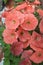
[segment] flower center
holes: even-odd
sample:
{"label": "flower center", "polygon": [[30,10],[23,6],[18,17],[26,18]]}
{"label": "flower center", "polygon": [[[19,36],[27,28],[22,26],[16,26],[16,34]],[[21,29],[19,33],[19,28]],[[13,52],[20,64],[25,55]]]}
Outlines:
{"label": "flower center", "polygon": [[22,35],[25,33],[21,32],[21,36]]}
{"label": "flower center", "polygon": [[29,20],[27,23],[28,24],[30,24]]}
{"label": "flower center", "polygon": [[35,39],[35,40],[39,41],[40,39],[40,38],[36,36]]}
{"label": "flower center", "polygon": [[14,34],[12,32],[11,36],[14,37]]}
{"label": "flower center", "polygon": [[14,25],[16,23],[15,19],[14,21],[13,19]]}
{"label": "flower center", "polygon": [[40,51],[38,54],[39,58],[41,55]]}

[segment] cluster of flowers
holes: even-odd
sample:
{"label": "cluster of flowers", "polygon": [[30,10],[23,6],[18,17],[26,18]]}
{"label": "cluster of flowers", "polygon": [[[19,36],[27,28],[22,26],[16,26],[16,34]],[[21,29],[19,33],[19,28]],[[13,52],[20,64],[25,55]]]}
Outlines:
{"label": "cluster of flowers", "polygon": [[[43,62],[43,10],[41,9],[36,9],[37,5],[40,5],[40,1],[38,0],[34,0],[36,1],[29,3],[31,2],[26,3],[28,2],[25,2],[20,5],[19,5],[15,8],[9,12],[4,12],[3,15],[6,19],[5,22],[5,26],[6,28],[3,33],[3,37],[4,41],[6,44],[10,44],[11,46],[11,51],[13,55],[17,56],[21,55],[21,63],[20,61],[19,65],[32,65],[31,61],[33,61],[35,63],[39,63]],[[39,15],[41,19],[40,22],[38,20],[36,16],[35,18],[34,12],[36,12],[36,10]],[[37,31],[34,30],[37,28],[38,25],[40,31],[38,34]],[[32,31],[32,34],[29,33]],[[27,49],[28,47],[28,51]]]}

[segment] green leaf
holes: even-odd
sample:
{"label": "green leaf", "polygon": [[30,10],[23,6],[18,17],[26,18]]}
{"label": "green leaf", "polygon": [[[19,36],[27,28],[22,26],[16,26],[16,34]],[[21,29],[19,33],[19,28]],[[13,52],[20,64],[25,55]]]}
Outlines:
{"label": "green leaf", "polygon": [[39,64],[39,65],[43,65],[43,62]]}
{"label": "green leaf", "polygon": [[10,45],[5,44],[4,49],[4,57],[9,58],[10,54]]}
{"label": "green leaf", "polygon": [[29,0],[30,3],[34,2],[36,0]]}
{"label": "green leaf", "polygon": [[10,63],[9,59],[4,59],[4,61],[3,65],[10,65]]}
{"label": "green leaf", "polygon": [[9,58],[10,52],[11,51],[7,50],[6,51],[4,54],[5,57]]}
{"label": "green leaf", "polygon": [[0,27],[0,37],[2,37],[2,34],[5,28],[4,27]]}
{"label": "green leaf", "polygon": [[10,57],[11,65],[15,64],[13,65],[18,65],[20,61],[20,57],[17,57],[11,54],[10,53]]}
{"label": "green leaf", "polygon": [[23,2],[23,0],[14,0],[17,2]]}
{"label": "green leaf", "polygon": [[5,5],[7,2],[7,0],[4,0]]}
{"label": "green leaf", "polygon": [[0,42],[2,46],[3,48],[5,44],[3,40],[1,39],[0,38]]}

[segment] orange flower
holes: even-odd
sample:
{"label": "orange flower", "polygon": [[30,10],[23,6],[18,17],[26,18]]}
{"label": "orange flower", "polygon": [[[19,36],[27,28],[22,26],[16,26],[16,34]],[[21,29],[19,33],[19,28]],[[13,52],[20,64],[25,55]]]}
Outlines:
{"label": "orange flower", "polygon": [[18,36],[16,32],[13,30],[5,29],[3,33],[4,41],[6,44],[12,44],[16,41],[17,41]]}

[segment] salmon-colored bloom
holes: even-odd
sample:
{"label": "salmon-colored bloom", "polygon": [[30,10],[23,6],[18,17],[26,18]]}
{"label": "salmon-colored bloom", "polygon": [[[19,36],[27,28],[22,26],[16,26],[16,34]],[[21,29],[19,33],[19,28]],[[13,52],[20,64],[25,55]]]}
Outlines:
{"label": "salmon-colored bloom", "polygon": [[30,45],[29,40],[27,40],[23,42],[23,47],[24,49],[28,47]]}
{"label": "salmon-colored bloom", "polygon": [[19,36],[19,39],[22,43],[23,41],[23,48],[27,48],[28,47],[30,43],[29,44],[31,37],[31,36],[29,32],[24,30],[20,27],[19,28],[17,32]]}
{"label": "salmon-colored bloom", "polygon": [[38,9],[37,11],[42,18],[43,16],[43,10],[42,9]]}
{"label": "salmon-colored bloom", "polygon": [[[13,10],[9,12],[4,12],[3,14],[3,18],[4,16],[6,20],[5,21],[5,26],[10,29],[15,29],[21,24],[24,22],[24,14],[21,13],[21,12],[14,9]],[[11,28],[11,26],[12,26],[12,27]]]}
{"label": "salmon-colored bloom", "polygon": [[7,19],[8,20],[10,21],[13,20],[14,17],[12,13],[7,11],[5,11],[2,15],[2,17],[6,18],[5,19],[5,23]]}
{"label": "salmon-colored bloom", "polygon": [[4,42],[7,44],[13,44],[16,40],[17,42],[18,35],[14,30],[5,29],[3,33]]}
{"label": "salmon-colored bloom", "polygon": [[25,14],[25,18],[24,23],[20,26],[25,30],[29,30],[27,31],[35,30],[35,28],[36,28],[38,24],[38,20],[37,19],[34,15],[29,13],[30,14]]}
{"label": "salmon-colored bloom", "polygon": [[43,62],[43,50],[41,50],[36,52],[35,52],[31,55],[33,56],[30,56],[31,61],[33,61],[35,63],[39,63]]}
{"label": "salmon-colored bloom", "polygon": [[25,42],[26,40],[30,40],[31,36],[29,32],[24,30],[20,28],[18,31],[19,35],[19,37],[20,41]]}
{"label": "salmon-colored bloom", "polygon": [[6,28],[9,29],[16,29],[20,24],[18,19],[17,16],[14,16],[10,21],[8,17],[5,22],[5,24]]}
{"label": "salmon-colored bloom", "polygon": [[[40,49],[43,48],[43,37],[38,33],[34,31],[31,37],[30,44],[30,46],[32,49],[38,51],[39,50],[40,47]],[[38,50],[37,50],[37,49],[38,49]]]}
{"label": "salmon-colored bloom", "polygon": [[43,18],[40,22],[39,27],[41,33],[43,34]]}
{"label": "salmon-colored bloom", "polygon": [[35,11],[35,6],[33,5],[27,5],[27,7],[25,11],[28,15],[29,11],[30,13],[34,13]]}
{"label": "salmon-colored bloom", "polygon": [[14,19],[14,17],[12,13],[11,12],[7,12],[5,19],[6,19],[5,21],[6,23],[6,20],[9,20],[10,21]]}
{"label": "salmon-colored bloom", "polygon": [[38,51],[42,49],[43,49],[43,48],[37,47],[36,45],[32,44],[30,46],[34,51]]}
{"label": "salmon-colored bloom", "polygon": [[34,13],[35,11],[35,6],[33,5],[27,5],[27,7],[23,9],[21,9],[21,12],[25,14],[26,12],[26,14],[30,13]]}
{"label": "salmon-colored bloom", "polygon": [[19,41],[15,42],[16,43],[12,44],[11,49],[12,54],[16,56],[19,56],[23,51],[23,46],[22,42],[17,42]]}
{"label": "salmon-colored bloom", "polygon": [[31,50],[25,50],[22,54],[21,59],[29,58],[33,53],[33,51]]}
{"label": "salmon-colored bloom", "polygon": [[17,6],[15,9],[22,12],[23,13],[30,13],[28,12],[33,13],[35,10],[35,6],[33,7],[34,6],[26,3],[24,3],[22,4]]}
{"label": "salmon-colored bloom", "polygon": [[24,14],[23,14],[19,11],[18,11],[15,9],[13,9],[13,10],[9,12],[7,11],[5,11],[2,15],[2,17],[6,18],[6,19],[11,21],[18,18],[21,25],[23,23],[24,19]]}
{"label": "salmon-colored bloom", "polygon": [[41,4],[39,0],[35,0],[34,3],[36,5],[40,5]]}
{"label": "salmon-colored bloom", "polygon": [[8,12],[6,10],[3,14],[2,12],[2,17],[5,17],[6,18],[8,14]]}
{"label": "salmon-colored bloom", "polygon": [[19,64],[20,65],[32,65],[30,60],[27,58],[22,60],[21,60]]}
{"label": "salmon-colored bloom", "polygon": [[18,11],[15,9],[12,10],[13,17],[16,16],[17,16],[18,20],[19,18],[19,22],[21,25],[24,21],[24,14],[23,14],[19,11]]}
{"label": "salmon-colored bloom", "polygon": [[17,10],[21,10],[27,7],[27,5],[25,1],[23,4],[22,2],[22,4],[17,6],[15,9]]}
{"label": "salmon-colored bloom", "polygon": [[38,33],[34,31],[33,32],[31,38],[31,43],[38,42],[41,40],[41,35]]}

